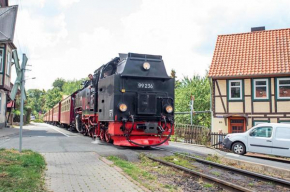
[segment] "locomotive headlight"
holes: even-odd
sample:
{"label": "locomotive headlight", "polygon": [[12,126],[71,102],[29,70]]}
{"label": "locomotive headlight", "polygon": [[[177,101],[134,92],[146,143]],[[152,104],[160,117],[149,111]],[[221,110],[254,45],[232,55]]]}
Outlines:
{"label": "locomotive headlight", "polygon": [[149,70],[150,68],[150,63],[146,62],[144,62],[143,65],[144,70]]}
{"label": "locomotive headlight", "polygon": [[167,105],[165,109],[167,113],[172,113],[173,111],[173,107],[171,105]]}
{"label": "locomotive headlight", "polygon": [[127,111],[127,105],[125,104],[120,104],[119,106],[119,110],[123,112]]}

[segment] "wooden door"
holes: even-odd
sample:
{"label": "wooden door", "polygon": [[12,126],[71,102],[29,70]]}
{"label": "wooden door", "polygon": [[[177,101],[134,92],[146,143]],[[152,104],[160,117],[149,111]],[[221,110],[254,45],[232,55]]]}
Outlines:
{"label": "wooden door", "polygon": [[245,120],[245,118],[230,117],[229,119],[228,128],[228,130],[229,128],[228,133],[241,133],[246,131]]}

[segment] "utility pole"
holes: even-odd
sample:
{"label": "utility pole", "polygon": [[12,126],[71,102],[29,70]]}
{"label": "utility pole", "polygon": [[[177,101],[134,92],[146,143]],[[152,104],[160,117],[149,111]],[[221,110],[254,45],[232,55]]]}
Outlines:
{"label": "utility pole", "polygon": [[23,58],[22,60],[20,81],[21,95],[21,101],[20,112],[21,110],[20,119],[20,123],[19,140],[19,151],[21,154],[22,150],[22,137],[23,121],[24,114],[23,107],[24,109],[25,92],[25,71],[27,60],[28,60],[25,54],[23,54]]}
{"label": "utility pole", "polygon": [[20,121],[19,140],[19,152],[23,151],[22,150],[22,135],[23,121],[24,111],[23,113],[24,100],[26,100],[24,89],[25,89],[25,70],[28,59],[24,53],[23,55],[21,67],[20,66],[17,51],[15,48],[12,52],[13,57],[16,71],[17,75],[17,77],[11,91],[10,98],[11,96],[11,100],[15,100],[17,93],[19,89],[18,88],[22,89],[21,90],[21,102],[20,110],[21,112],[20,117]]}
{"label": "utility pole", "polygon": [[195,100],[194,95],[191,95],[190,107],[191,121],[191,125],[193,125],[193,117],[194,107],[193,109],[194,103],[194,98]]}
{"label": "utility pole", "polygon": [[19,143],[19,151],[21,154],[22,148],[22,135],[23,121],[24,111],[23,113],[24,104],[24,100],[25,92],[24,94],[25,82],[25,65],[24,67],[22,63],[21,71],[22,75],[21,82],[21,104],[20,109],[21,113],[20,118],[20,125],[19,140],[20,138]]}

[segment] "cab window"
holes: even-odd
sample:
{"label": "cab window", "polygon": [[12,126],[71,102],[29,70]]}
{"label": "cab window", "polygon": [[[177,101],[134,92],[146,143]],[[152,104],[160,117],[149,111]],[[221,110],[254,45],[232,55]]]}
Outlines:
{"label": "cab window", "polygon": [[250,136],[255,137],[259,137],[270,138],[272,135],[272,127],[258,127],[254,129],[250,132]]}

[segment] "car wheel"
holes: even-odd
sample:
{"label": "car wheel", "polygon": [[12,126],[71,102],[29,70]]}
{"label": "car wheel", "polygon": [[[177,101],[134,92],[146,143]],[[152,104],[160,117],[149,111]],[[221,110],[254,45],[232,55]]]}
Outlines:
{"label": "car wheel", "polygon": [[242,155],[246,153],[246,148],[244,144],[240,142],[237,142],[233,144],[232,149],[233,153],[237,154]]}

